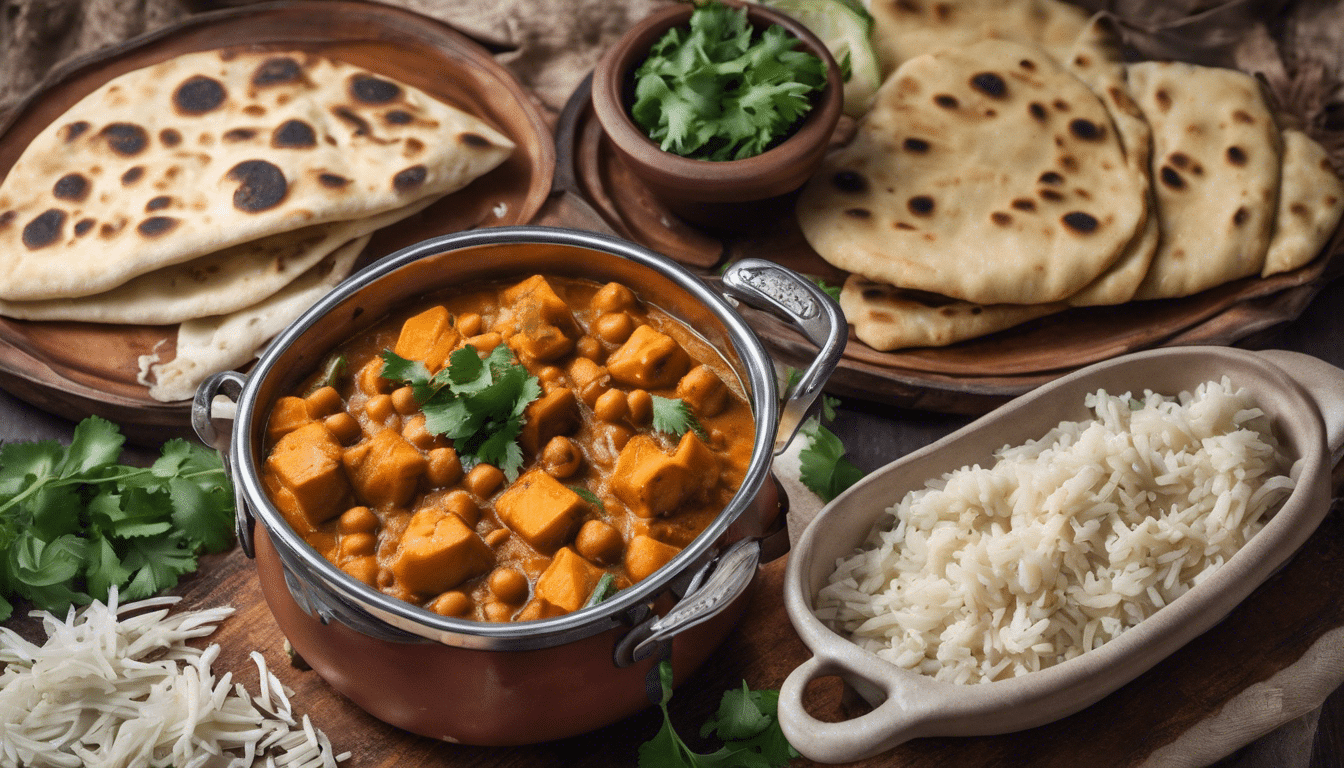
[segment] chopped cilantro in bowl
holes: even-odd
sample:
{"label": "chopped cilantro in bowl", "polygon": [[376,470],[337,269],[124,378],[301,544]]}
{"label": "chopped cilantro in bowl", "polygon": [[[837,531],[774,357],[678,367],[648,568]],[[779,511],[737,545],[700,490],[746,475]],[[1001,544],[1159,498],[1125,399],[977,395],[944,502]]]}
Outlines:
{"label": "chopped cilantro in bowl", "polygon": [[711,1],[693,10],[688,26],[673,27],[651,47],[649,56],[635,72],[635,97],[630,116],[665,151],[695,159],[719,161],[745,159],[762,153],[790,134],[813,107],[813,95],[826,87],[826,65],[818,56],[798,48],[798,40],[780,25],[772,25],[759,32],[749,23],[746,10]]}

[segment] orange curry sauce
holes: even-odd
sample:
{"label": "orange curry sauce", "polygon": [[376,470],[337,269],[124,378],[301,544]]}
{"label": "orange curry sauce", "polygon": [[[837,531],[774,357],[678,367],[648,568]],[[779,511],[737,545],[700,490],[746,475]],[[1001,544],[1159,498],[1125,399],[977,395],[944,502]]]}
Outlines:
{"label": "orange curry sauce", "polygon": [[[488,621],[538,620],[583,608],[606,572],[622,588],[649,576],[695,538],[721,511],[739,488],[751,457],[755,420],[736,376],[718,353],[675,318],[641,301],[627,286],[537,275],[515,284],[482,284],[451,295],[437,295],[412,311],[389,318],[336,351],[347,365],[330,386],[315,372],[295,394],[279,399],[268,419],[263,480],[273,503],[311,546],[348,574],[385,593],[445,615]],[[483,358],[503,343],[539,382],[543,394],[527,407],[519,440],[524,464],[513,482],[489,463],[465,467],[451,440],[425,431],[425,417],[409,386],[382,378],[384,349],[425,364],[430,374],[447,364],[450,353],[470,343]],[[703,428],[704,441],[690,430],[679,438],[651,427],[652,395],[683,400]]]}

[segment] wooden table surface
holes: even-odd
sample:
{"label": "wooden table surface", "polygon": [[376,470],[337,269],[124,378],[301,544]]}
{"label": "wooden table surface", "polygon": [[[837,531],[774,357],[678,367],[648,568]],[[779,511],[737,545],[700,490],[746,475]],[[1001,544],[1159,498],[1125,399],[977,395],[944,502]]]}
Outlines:
{"label": "wooden table surface", "polygon": [[[1131,766],[1218,708],[1235,693],[1293,663],[1313,640],[1328,629],[1344,625],[1344,602],[1337,599],[1344,582],[1344,518],[1336,511],[1294,560],[1225,622],[1147,674],[1096,705],[1059,723],[1012,735],[971,739],[920,739],[861,765],[912,767],[1002,765],[1075,766],[1083,758],[1098,766]],[[237,550],[203,559],[202,569],[179,587],[188,605],[233,604],[239,611],[212,637],[224,647],[216,670],[232,670],[252,686],[256,677],[247,654],[256,648],[296,694],[293,703],[353,756],[347,766],[633,766],[638,745],[654,735],[661,723],[655,708],[588,735],[519,749],[463,747],[407,735],[373,719],[330,690],[320,677],[286,665],[282,638],[263,600],[251,562]],[[695,734],[724,691],[745,679],[754,687],[775,687],[808,653],[791,629],[779,600],[784,559],[764,567],[743,622],[703,668],[677,690],[672,706],[674,721],[685,736]],[[879,404],[846,399],[833,428],[842,436],[855,463],[869,470],[937,438],[968,421],[965,417],[893,410]],[[1319,711],[1266,735],[1217,764],[1220,768],[1319,768],[1344,765],[1344,693],[1336,692]],[[1344,366],[1344,280],[1329,286],[1298,321],[1253,340],[1251,345],[1296,349]],[[72,425],[0,392],[0,440],[55,439],[68,440]],[[818,717],[844,717],[839,683],[819,680],[814,698]],[[155,452],[132,447],[126,458],[142,461]],[[31,632],[33,625],[17,617],[7,623]],[[1236,649],[1230,657],[1210,649]]]}

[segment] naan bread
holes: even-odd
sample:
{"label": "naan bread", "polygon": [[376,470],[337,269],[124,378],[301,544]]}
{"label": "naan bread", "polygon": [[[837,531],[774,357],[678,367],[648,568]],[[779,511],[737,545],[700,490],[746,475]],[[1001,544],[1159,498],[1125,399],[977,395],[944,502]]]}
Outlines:
{"label": "naan bread", "polygon": [[155,355],[141,357],[141,383],[149,387],[149,395],[158,401],[169,402],[193,398],[198,385],[215,373],[236,368],[252,360],[269,341],[350,274],[357,258],[369,241],[370,235],[365,235],[339,248],[279,291],[255,305],[227,314],[189,320],[180,325],[177,336],[175,358],[159,364]]}
{"label": "naan bread", "polygon": [[1039,50],[1003,40],[990,40],[911,59],[886,81],[852,142],[830,154],[801,194],[795,210],[804,235],[815,250],[832,265],[880,283],[936,293],[976,304],[1029,304],[1061,301],[1084,288],[1118,260],[1145,222],[1147,185],[1145,177],[1130,167],[1107,110],[1085,84]]}
{"label": "naan bread", "polygon": [[1153,129],[1153,184],[1158,204],[1161,242],[1135,298],[1146,299],[1182,297],[1262,271],[1274,223],[1281,170],[1280,132],[1254,78],[1236,70],[1183,63],[1146,61],[1131,65],[1127,72],[1136,100]]}
{"label": "naan bread", "polygon": [[431,205],[436,197],[373,217],[315,225],[245,243],[185,263],[173,265],[137,277],[106,292],[85,297],[21,302],[0,301],[0,315],[26,320],[67,321],[156,325],[179,323],[189,319],[229,313],[257,303],[284,287],[342,245],[414,214]]}
{"label": "naan bread", "polygon": [[1044,50],[1057,60],[1063,61],[1088,22],[1090,14],[1079,7],[1057,0],[872,0],[869,10],[874,18],[874,43],[883,75],[888,75],[904,62],[917,56],[988,39],[1003,39],[1031,45]]}
{"label": "naan bread", "polygon": [[1264,277],[1298,268],[1313,260],[1329,240],[1339,223],[1344,206],[1344,185],[1330,163],[1326,151],[1321,145],[1299,130],[1283,130],[1283,164],[1280,190],[1273,234],[1261,273]]}
{"label": "naan bread", "polygon": [[512,142],[480,120],[412,88],[354,66],[312,54],[229,50],[188,54],[114,78],[76,104],[34,139],[0,185],[0,299],[26,301],[89,295],[108,290],[140,274],[274,234],[316,224],[375,215],[460,188],[501,163],[513,150]]}
{"label": "naan bread", "polygon": [[1036,318],[1062,311],[1068,307],[1063,303],[1019,305],[1015,304],[980,305],[921,293],[905,291],[851,274],[843,285],[839,303],[857,338],[874,350],[885,351],[914,347],[940,347],[1007,329]]}
{"label": "naan bread", "polygon": [[1065,65],[1096,94],[1108,111],[1122,148],[1127,168],[1144,180],[1146,212],[1143,225],[1117,261],[1092,283],[1068,299],[1071,306],[1088,306],[1120,304],[1130,300],[1146,274],[1159,242],[1160,232],[1155,199],[1151,191],[1151,130],[1142,112],[1134,102],[1128,84],[1119,40],[1110,21],[1104,17],[1097,17],[1088,24],[1064,60]]}

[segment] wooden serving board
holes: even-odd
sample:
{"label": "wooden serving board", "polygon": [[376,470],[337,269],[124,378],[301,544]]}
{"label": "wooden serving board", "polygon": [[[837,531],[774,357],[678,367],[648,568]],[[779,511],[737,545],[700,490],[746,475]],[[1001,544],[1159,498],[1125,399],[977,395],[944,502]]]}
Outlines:
{"label": "wooden serving board", "polygon": [[[1296,662],[1320,636],[1344,623],[1344,547],[1344,514],[1335,509],[1293,559],[1222,622],[1137,679],[1088,709],[1052,724],[1016,733],[989,737],[917,739],[857,765],[867,768],[926,768],[1000,765],[1056,767],[1124,768],[1140,764],[1144,758],[1220,708],[1237,694]],[[340,750],[352,752],[347,768],[389,768],[406,765],[427,768],[578,766],[628,768],[636,764],[639,745],[654,736],[662,724],[656,707],[589,734],[526,747],[493,748],[456,745],[408,734],[372,718],[326,685],[315,673],[290,666],[282,636],[266,607],[252,563],[236,548],[228,553],[203,557],[201,569],[178,586],[186,607],[234,606],[237,610],[208,641],[222,645],[215,673],[229,671],[253,693],[257,690],[256,669],[248,654],[258,650],[281,680],[295,691],[291,699],[297,714],[307,713]],[[742,622],[699,671],[677,688],[670,707],[677,730],[695,748],[708,752],[718,746],[698,739],[699,726],[715,711],[722,692],[746,682],[754,688],[775,688],[810,654],[793,630],[782,604],[784,557],[762,567]],[[814,681],[809,690],[811,710],[821,720],[841,720],[859,711],[836,678]],[[6,623],[33,641],[40,640],[39,623],[25,616]],[[445,690],[444,695],[471,695],[468,691]],[[794,766],[815,765],[802,758]]]}

